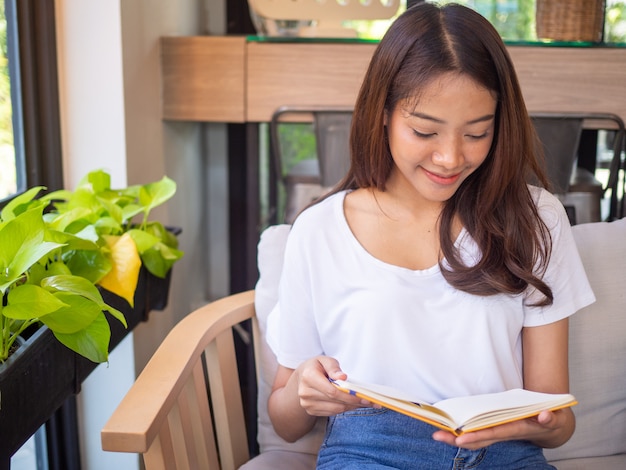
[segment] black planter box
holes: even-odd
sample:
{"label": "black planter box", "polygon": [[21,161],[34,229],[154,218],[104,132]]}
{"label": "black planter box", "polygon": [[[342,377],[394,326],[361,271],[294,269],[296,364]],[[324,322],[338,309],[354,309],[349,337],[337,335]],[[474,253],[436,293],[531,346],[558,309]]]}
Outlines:
{"label": "black planter box", "polygon": [[39,329],[9,358],[0,374],[0,452],[3,459],[14,454],[26,441],[63,403],[67,397],[75,392],[75,353],[57,341],[47,326]]}
{"label": "black planter box", "polygon": [[[35,330],[22,346],[0,367],[0,469],[9,468],[10,457],[63,405],[67,398],[79,392],[83,381],[98,365],[75,353],[60,343],[46,326]],[[128,324],[127,330],[117,319],[107,315],[111,329],[110,352],[114,349],[128,333],[134,329],[140,322],[146,321],[151,310],[162,310],[167,305],[171,271],[165,279],[157,278],[142,268],[140,274],[135,296],[134,309],[123,299],[108,291],[102,290],[103,297],[106,302],[124,313]]]}

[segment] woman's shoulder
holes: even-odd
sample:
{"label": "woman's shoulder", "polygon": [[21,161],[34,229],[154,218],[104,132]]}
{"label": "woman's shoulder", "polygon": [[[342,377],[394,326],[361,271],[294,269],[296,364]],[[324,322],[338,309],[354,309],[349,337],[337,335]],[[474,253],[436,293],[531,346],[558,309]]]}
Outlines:
{"label": "woman's shoulder", "polygon": [[552,193],[546,189],[542,187],[536,186],[529,184],[528,188],[535,203],[537,207],[541,207],[543,205],[554,205],[559,202],[557,197]]}
{"label": "woman's shoulder", "polygon": [[529,185],[529,191],[540,216],[549,227],[554,223],[567,219],[567,215],[563,203],[559,200],[557,196],[552,193],[545,188]]}
{"label": "woman's shoulder", "polygon": [[301,212],[296,218],[292,227],[292,232],[296,232],[301,236],[309,237],[314,236],[318,236],[323,232],[329,230],[333,230],[344,222],[343,209],[343,202],[347,191],[340,191],[329,196],[311,205]]}
{"label": "woman's shoulder", "polygon": [[315,253],[319,254],[325,251],[328,245],[335,245],[338,240],[344,239],[346,221],[343,215],[343,202],[346,192],[342,191],[331,195],[303,210],[296,218],[291,228],[287,241],[287,250],[293,254],[298,253],[297,257],[302,256],[306,253]]}
{"label": "woman's shoulder", "polygon": [[335,214],[338,210],[342,210],[343,202],[347,191],[340,191],[323,198],[319,202],[315,202],[300,213],[294,222],[294,225],[306,223],[316,223],[321,219],[327,218]]}

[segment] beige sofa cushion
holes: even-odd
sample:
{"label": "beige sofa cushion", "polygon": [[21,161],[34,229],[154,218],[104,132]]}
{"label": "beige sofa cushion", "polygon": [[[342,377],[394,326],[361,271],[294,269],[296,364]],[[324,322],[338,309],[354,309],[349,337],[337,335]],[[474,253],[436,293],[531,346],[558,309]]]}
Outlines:
{"label": "beige sofa cushion", "polygon": [[[570,389],[580,402],[574,409],[577,419],[577,427],[574,436],[562,448],[546,450],[546,456],[552,460],[557,460],[622,454],[622,467],[606,466],[600,468],[626,468],[626,218],[610,223],[603,222],[577,225],[573,227],[574,236],[597,301],[574,315],[570,321]],[[562,468],[579,468],[570,466]]]}
{"label": "beige sofa cushion", "polygon": [[[284,468],[274,466],[266,467],[265,463],[277,460],[286,459],[285,468],[289,468],[287,462],[293,462],[294,470],[303,466],[313,465],[309,468],[315,468],[315,457],[323,439],[325,428],[325,420],[320,418],[314,430],[303,438],[294,443],[287,443],[275,433],[267,413],[267,403],[277,366],[276,358],[264,340],[256,344],[256,361],[258,389],[258,398],[257,402],[258,410],[258,432],[257,437],[261,453],[270,451],[279,453],[264,457],[258,462],[247,468],[269,468],[273,469]],[[290,229],[290,225],[282,224],[269,227],[262,233],[258,248],[258,265],[260,276],[255,289],[255,304],[256,316],[261,336],[265,337],[267,318],[272,309],[276,306],[278,299],[278,286],[282,268],[286,239]],[[297,456],[297,452],[309,454],[314,458]]]}

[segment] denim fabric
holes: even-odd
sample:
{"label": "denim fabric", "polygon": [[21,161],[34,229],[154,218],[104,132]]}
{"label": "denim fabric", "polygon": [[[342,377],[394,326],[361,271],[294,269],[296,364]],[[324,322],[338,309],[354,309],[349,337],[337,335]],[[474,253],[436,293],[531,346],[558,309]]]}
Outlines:
{"label": "denim fabric", "polygon": [[432,440],[432,435],[436,428],[420,421],[386,409],[361,408],[357,410],[340,414],[329,419],[325,438],[318,457],[317,468],[323,470],[423,469],[427,470],[446,469],[454,470],[471,469],[503,469],[507,470],[522,469],[554,469],[545,459],[542,449],[526,441],[515,441],[498,443],[483,449],[472,451],[458,448]]}

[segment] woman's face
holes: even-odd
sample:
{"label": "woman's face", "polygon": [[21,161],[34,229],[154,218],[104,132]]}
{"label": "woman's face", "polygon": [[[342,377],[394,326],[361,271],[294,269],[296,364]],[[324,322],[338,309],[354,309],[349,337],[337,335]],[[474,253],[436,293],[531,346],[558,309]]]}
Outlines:
{"label": "woman's face", "polygon": [[449,73],[435,80],[423,90],[418,100],[400,101],[391,114],[385,118],[390,149],[395,164],[386,185],[388,190],[399,189],[413,190],[417,196],[427,201],[440,203],[450,199],[465,179],[480,166],[487,157],[493,138],[497,100],[495,94],[464,75]]}

